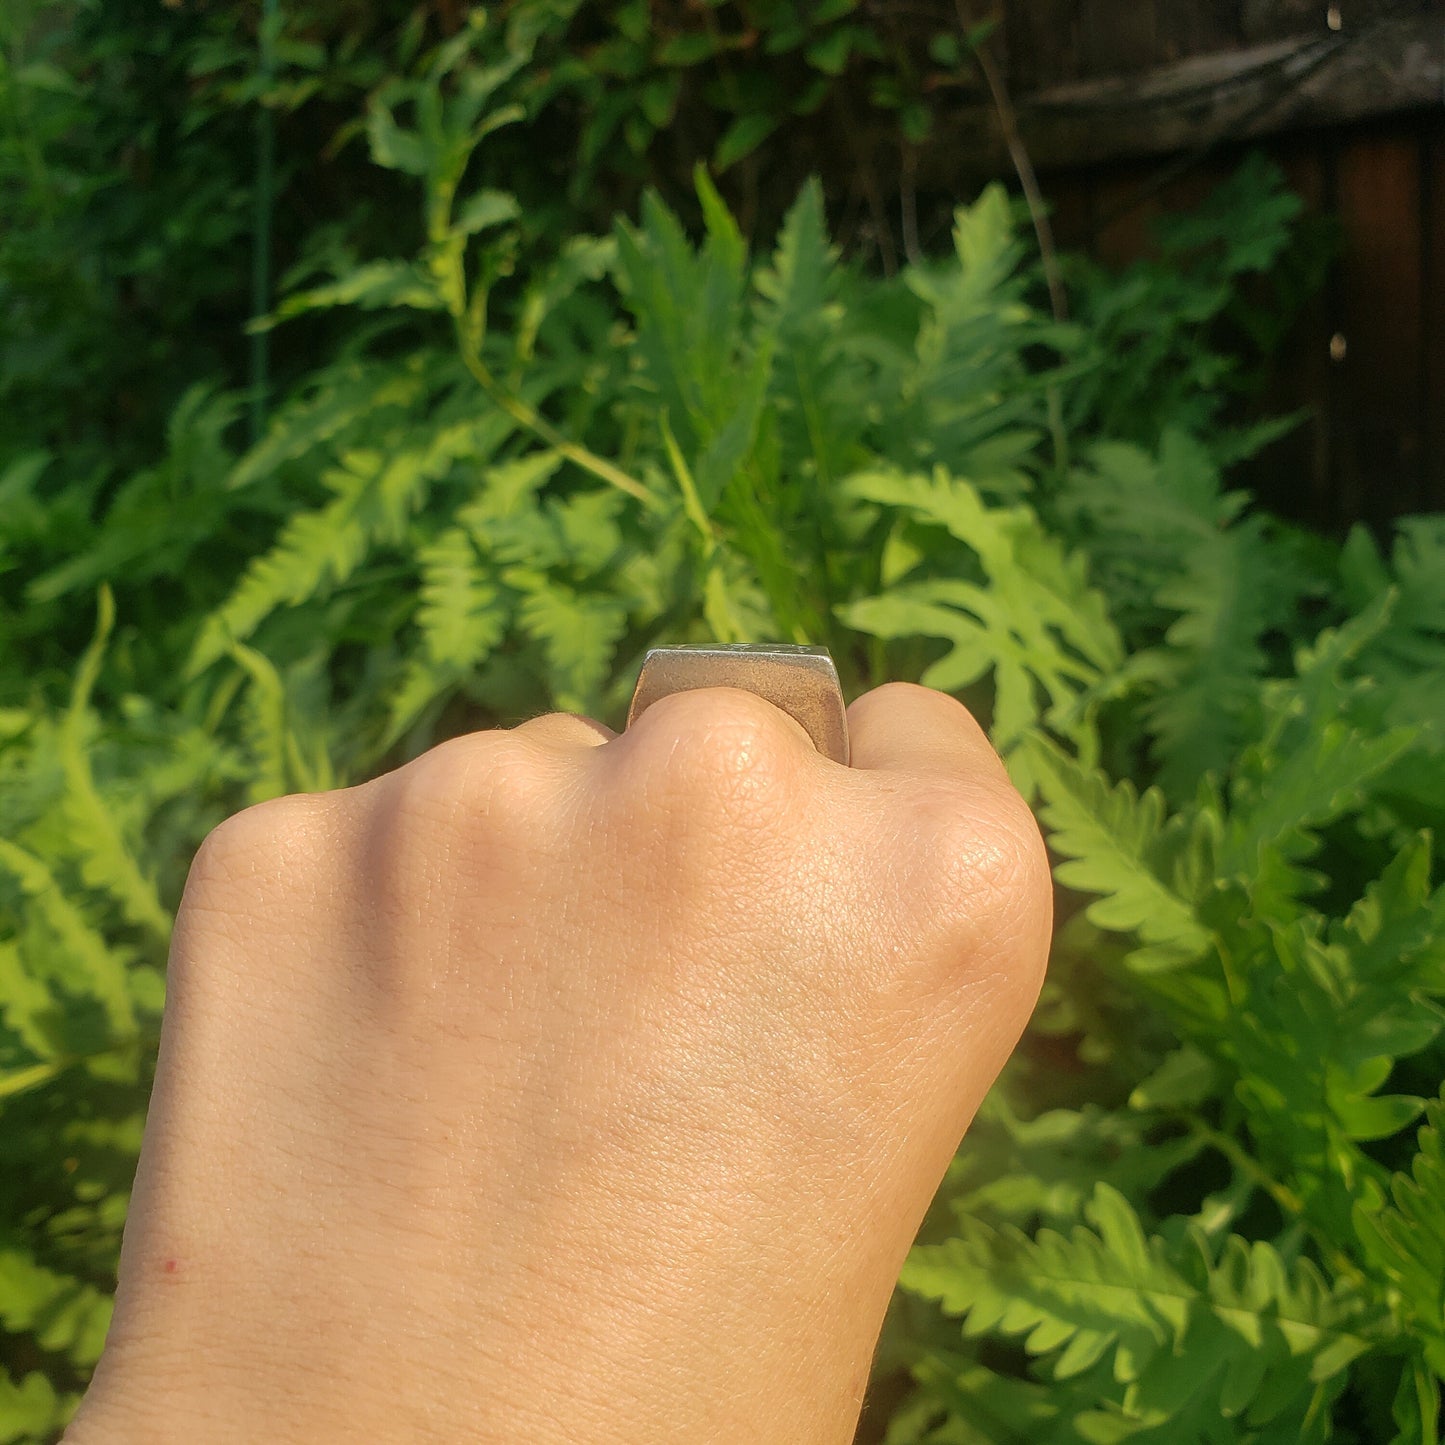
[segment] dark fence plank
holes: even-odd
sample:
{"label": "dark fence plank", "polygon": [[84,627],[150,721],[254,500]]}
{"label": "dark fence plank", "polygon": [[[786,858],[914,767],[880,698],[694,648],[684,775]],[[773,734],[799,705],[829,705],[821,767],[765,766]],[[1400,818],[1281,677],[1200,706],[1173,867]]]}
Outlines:
{"label": "dark fence plank", "polygon": [[1338,268],[1336,325],[1347,351],[1335,371],[1332,401],[1339,505],[1343,513],[1378,525],[1421,506],[1424,451],[1419,401],[1424,355],[1419,147],[1409,136],[1361,136],[1342,147],[1336,165],[1336,204],[1346,243]]}
{"label": "dark fence plank", "polygon": [[1425,452],[1423,509],[1445,511],[1445,114],[1441,114],[1429,128],[1422,128],[1421,144],[1423,285],[1424,317],[1424,363],[1421,392]]}
{"label": "dark fence plank", "polygon": [[[1309,419],[1254,463],[1243,478],[1276,510],[1334,533],[1361,519],[1383,530],[1399,514],[1445,508],[1445,0],[1338,1],[1338,29],[1330,28],[1328,0],[1205,0],[1187,7],[1165,0],[1032,0],[1004,8],[1004,32],[993,41],[1007,72],[1023,136],[1053,211],[1058,242],[1119,266],[1149,252],[1154,217],[1198,202],[1257,143],[1277,160],[1311,212],[1337,216],[1344,245],[1324,293],[1308,302],[1276,363],[1265,400],[1268,415],[1307,408]],[[915,180],[922,193],[956,194],[989,175],[1013,175],[992,114],[976,90],[953,116],[939,116],[942,131],[956,126],[957,142],[924,149]]]}
{"label": "dark fence plank", "polygon": [[[1272,366],[1260,409],[1266,415],[1285,415],[1303,410],[1307,413],[1302,423],[1247,466],[1241,479],[1273,510],[1322,530],[1337,531],[1344,522],[1336,502],[1332,442],[1332,379],[1331,339],[1335,330],[1333,301],[1328,291],[1319,291],[1305,303]],[[1305,135],[1282,140],[1271,150],[1291,189],[1303,199],[1307,213],[1322,214],[1333,205],[1332,150],[1319,135]]]}
{"label": "dark fence plank", "polygon": [[[1439,13],[1363,23],[1335,34],[1324,27],[1322,5],[1312,31],[1252,47],[1220,50],[1138,70],[1116,69],[1108,74],[1031,90],[1011,81],[1020,130],[1037,170],[1046,170],[1196,150],[1219,144],[1406,111],[1438,109],[1445,94],[1445,23]],[[925,188],[942,190],[957,185],[961,166],[975,176],[1005,173],[1010,161],[993,108],[969,100],[952,113],[939,113],[937,140],[922,157],[919,180]],[[1112,56],[1136,56],[1158,41],[1147,6],[1142,8],[1133,31],[1110,31]],[[1081,62],[1096,63],[1102,51],[1089,51],[1090,24],[1109,7],[1097,0],[1099,11],[1082,10],[1078,38]],[[1016,34],[1010,27],[1009,46],[1019,65],[1035,32],[1030,28]]]}
{"label": "dark fence plank", "polygon": [[1123,8],[1113,0],[1082,0],[1079,34],[1079,75],[1086,78],[1148,69],[1159,55],[1155,0],[1137,0]]}

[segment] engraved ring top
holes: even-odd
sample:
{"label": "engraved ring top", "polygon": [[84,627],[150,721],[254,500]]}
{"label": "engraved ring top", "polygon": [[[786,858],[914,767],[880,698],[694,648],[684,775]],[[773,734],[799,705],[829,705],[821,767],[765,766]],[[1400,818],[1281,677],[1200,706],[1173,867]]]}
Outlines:
{"label": "engraved ring top", "polygon": [[648,650],[635,688],[627,720],[628,727],[649,705],[672,693],[708,687],[735,687],[754,693],[791,715],[808,733],[820,753],[846,766],[850,759],[845,703],[834,661],[825,647],[747,643],[655,648]]}

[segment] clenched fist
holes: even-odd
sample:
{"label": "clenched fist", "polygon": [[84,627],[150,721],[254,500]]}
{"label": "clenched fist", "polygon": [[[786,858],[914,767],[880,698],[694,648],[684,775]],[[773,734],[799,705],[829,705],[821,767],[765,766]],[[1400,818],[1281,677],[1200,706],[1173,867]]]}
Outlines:
{"label": "clenched fist", "polygon": [[795,720],[750,693],[717,687],[655,702],[623,735],[566,713],[456,739],[364,786],[259,804],[215,829],[196,855],[177,920],[157,1078],[125,1241],[116,1314],[101,1366],[68,1439],[74,1445],[462,1441],[581,1445],[844,1445],[854,1430],[874,1346],[901,1261],[967,1124],[1021,1032],[1040,987],[1051,926],[1049,875],[1039,832],[982,732],[960,703],[919,686],[888,684],[849,708],[852,768],[822,758]]}

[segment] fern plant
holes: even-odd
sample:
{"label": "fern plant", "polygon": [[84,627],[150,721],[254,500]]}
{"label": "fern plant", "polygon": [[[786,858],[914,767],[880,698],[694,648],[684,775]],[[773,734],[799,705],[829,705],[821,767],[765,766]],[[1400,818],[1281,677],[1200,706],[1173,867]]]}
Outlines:
{"label": "fern plant", "polygon": [[[239,399],[198,385],[176,407],[166,456],[132,474],[59,557],[41,457],[9,464],[3,551],[27,598],[91,637],[67,669],[17,631],[0,672],[0,1442],[53,1439],[98,1354],[153,1057],[169,928],[191,854],[211,825],[250,800],[347,784],[399,763],[445,735],[561,707],[620,721],[644,649],[665,641],[772,639],[829,645],[849,693],[898,677],[956,692],[977,709],[1041,817],[1058,862],[1061,920],[1050,983],[1031,1032],[975,1125],[905,1272],[879,1371],[906,1371],[912,1391],[885,1426],[889,1442],[1437,1440],[1442,1368],[1440,1147],[1445,906],[1430,830],[1445,804],[1445,529],[1414,518],[1387,551],[1362,533],[1341,548],[1290,531],[1224,488],[1220,465],[1244,443],[1207,433],[1209,366],[1139,392],[1127,434],[1110,422],[1103,323],[1063,328],[1042,316],[1011,203],[996,186],[957,212],[948,254],[881,281],[840,260],[817,184],[799,194],[769,255],[754,258],[706,174],[697,175],[698,239],[654,196],[608,234],[539,241],[517,201],[473,162],[515,121],[533,78],[469,27],[375,94],[365,128],[375,162],[421,192],[420,252],[307,275],[268,321],[280,356],[297,317],[332,316],[341,343],[294,388],[254,447],[232,447]],[[1235,271],[1276,255],[1290,205],[1257,206],[1258,175],[1244,189],[1257,228]],[[1180,269],[1166,331],[1218,301],[1218,279]]]}

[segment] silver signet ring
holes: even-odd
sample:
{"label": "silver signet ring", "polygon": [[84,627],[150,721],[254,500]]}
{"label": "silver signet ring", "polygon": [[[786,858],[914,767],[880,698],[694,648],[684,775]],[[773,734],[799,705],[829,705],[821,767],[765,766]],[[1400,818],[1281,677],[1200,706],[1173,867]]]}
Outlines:
{"label": "silver signet ring", "polygon": [[707,687],[734,687],[757,694],[793,717],[807,732],[821,754],[846,766],[850,761],[846,708],[835,664],[825,647],[748,643],[654,648],[647,652],[637,681],[627,719],[627,727],[657,700],[674,693]]}

